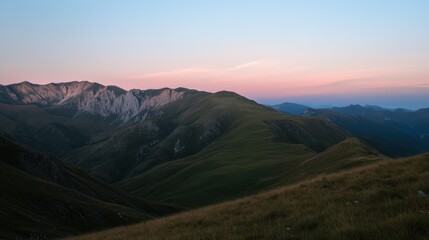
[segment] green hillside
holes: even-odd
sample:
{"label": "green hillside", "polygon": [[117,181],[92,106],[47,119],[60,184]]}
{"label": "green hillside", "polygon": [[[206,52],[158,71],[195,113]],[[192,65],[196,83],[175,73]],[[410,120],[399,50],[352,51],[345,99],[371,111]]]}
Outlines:
{"label": "green hillside", "polygon": [[325,176],[242,199],[192,211],[135,225],[119,228],[75,238],[77,240],[118,239],[393,239],[429,239],[429,233],[429,158],[428,154],[403,160],[384,161],[344,172]]}
{"label": "green hillside", "polygon": [[[208,93],[185,89],[185,94],[183,98],[165,105],[159,109],[152,109],[144,121],[122,126],[108,125],[105,121],[87,116],[76,118],[67,115],[66,109],[32,106],[34,105],[0,105],[0,120],[7,132],[24,144],[28,142],[32,147],[64,156],[66,161],[83,169],[90,175],[115,184],[122,189],[145,199],[186,207],[198,207],[245,196],[286,184],[298,182],[325,172],[332,172],[385,158],[366,146],[365,142],[346,140],[352,136],[328,122],[315,118],[295,116],[287,116],[232,92]],[[349,147],[341,147],[343,141],[353,142]],[[80,189],[86,189],[85,195],[93,191],[80,184]],[[369,151],[361,151],[365,147]],[[124,203],[120,200],[114,202]]]}
{"label": "green hillside", "polygon": [[87,176],[80,171],[49,156],[21,147],[4,136],[0,136],[0,189],[1,193],[0,202],[0,239],[43,239],[71,235],[135,222],[149,219],[177,211],[174,207],[145,200],[131,196],[91,177]]}
{"label": "green hillside", "polygon": [[[222,133],[213,141],[200,151],[194,154],[160,164],[146,170],[137,166],[131,176],[118,183],[121,188],[140,196],[144,196],[153,200],[176,204],[181,206],[194,207],[206,205],[247,195],[271,188],[282,184],[293,183],[324,172],[323,168],[333,171],[384,158],[375,151],[359,151],[363,144],[356,140],[350,149],[344,149],[339,157],[325,160],[322,154],[320,161],[316,160],[308,161],[305,165],[301,163],[316,157],[320,153],[348,138],[348,134],[336,127],[318,119],[293,116],[286,116],[266,107],[257,104],[236,94],[227,92],[221,92],[204,97],[193,104],[184,104],[179,102],[168,107],[180,113],[172,121],[183,127],[198,126],[205,126],[214,121],[222,124]],[[354,164],[349,163],[348,157],[353,158]],[[172,111],[166,109],[167,113]]]}
{"label": "green hillside", "polygon": [[194,91],[189,91],[183,99],[168,104],[159,110],[159,116],[155,115],[140,123],[127,127],[107,140],[83,147],[69,154],[66,160],[87,170],[91,174],[111,182],[116,182],[136,176],[158,165],[192,156],[199,158],[200,154],[215,145],[216,153],[225,155],[238,154],[251,155],[253,152],[245,152],[250,148],[263,154],[263,150],[279,155],[290,155],[290,151],[296,151],[287,147],[291,144],[298,149],[298,155],[308,155],[325,149],[346,138],[348,134],[336,127],[317,119],[305,118],[284,115],[231,92],[221,92],[213,94]]}

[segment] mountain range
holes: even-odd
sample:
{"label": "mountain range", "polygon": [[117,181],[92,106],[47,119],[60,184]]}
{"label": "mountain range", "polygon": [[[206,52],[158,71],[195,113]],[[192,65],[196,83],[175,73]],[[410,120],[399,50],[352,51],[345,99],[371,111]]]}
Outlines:
{"label": "mountain range", "polygon": [[[205,206],[247,196],[287,185],[294,184],[313,178],[382,161],[390,161],[392,156],[407,155],[423,151],[425,138],[402,146],[399,138],[407,136],[414,140],[417,133],[426,131],[425,110],[415,112],[386,110],[370,108],[345,110],[341,109],[320,110],[308,109],[293,105],[295,115],[282,113],[270,107],[264,106],[235,93],[226,91],[211,93],[183,88],[151,90],[125,90],[115,86],[104,86],[98,83],[84,82],[55,83],[41,85],[25,82],[4,86],[0,85],[0,130],[5,147],[0,150],[4,157],[4,192],[12,197],[4,200],[4,206],[11,206],[0,212],[3,219],[22,210],[21,214],[16,214],[15,224],[6,224],[0,227],[0,232],[5,232],[5,238],[16,236],[24,238],[41,237],[60,237],[153,218],[182,210]],[[359,129],[353,132],[350,123],[360,126],[360,117],[390,129],[399,129],[399,133],[385,130],[385,138],[392,141],[380,145],[381,140],[370,135]],[[380,123],[389,111],[392,123]],[[346,118],[346,124],[333,117],[339,115]],[[30,227],[21,227],[23,222],[28,222]],[[60,215],[66,220],[54,221]],[[15,177],[23,181],[12,182]],[[64,205],[73,210],[63,210]],[[406,148],[415,143],[415,148]],[[33,199],[46,199],[39,202]],[[50,205],[51,201],[59,204]],[[380,132],[382,128],[374,127]]]}
{"label": "mountain range", "polygon": [[[429,109],[420,109],[415,111],[404,109],[386,109],[378,106],[370,105],[360,106],[362,105],[352,105],[345,107],[334,107],[326,109],[314,109],[303,105],[295,104],[286,103],[273,106],[274,109],[284,113],[318,118],[335,124],[355,136],[360,137],[383,154],[393,157],[404,157],[423,153],[429,151],[429,120]],[[296,111],[298,105],[300,111]]]}
{"label": "mountain range", "polygon": [[155,113],[158,108],[168,103],[181,98],[185,89],[171,89],[149,90],[144,91],[135,89],[130,91],[126,91],[120,88],[113,86],[104,86],[96,83],[84,82],[72,82],[56,84],[38,85],[27,82],[0,87],[0,102],[10,104],[34,104],[46,107],[54,111],[62,110],[61,114],[65,114],[75,118],[81,115],[90,115],[100,118],[114,124],[124,124],[143,121],[149,115]]}

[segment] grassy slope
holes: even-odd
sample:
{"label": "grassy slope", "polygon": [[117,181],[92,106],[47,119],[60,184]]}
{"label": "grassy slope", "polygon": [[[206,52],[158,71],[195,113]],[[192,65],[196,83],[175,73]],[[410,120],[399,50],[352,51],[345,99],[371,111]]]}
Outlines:
{"label": "grassy slope", "polygon": [[292,186],[282,188],[239,200],[212,206],[136,225],[119,228],[76,238],[77,240],[118,239],[429,239],[429,197],[419,196],[418,191],[429,192],[429,154],[420,156],[404,160],[386,161],[339,173],[321,177]]}
{"label": "grassy slope", "polygon": [[0,198],[0,238],[14,238],[19,237],[30,238],[63,236],[98,229],[126,224],[151,218],[173,212],[178,210],[167,205],[155,203],[131,196],[84,174],[80,171],[51,157],[20,146],[0,135],[0,190],[2,194]]}
{"label": "grassy slope", "polygon": [[[47,237],[57,237],[80,233],[92,230],[116,226],[152,218],[152,217],[132,208],[117,204],[104,202],[88,196],[76,191],[42,180],[8,165],[0,161],[0,168],[1,180],[0,189],[2,193],[0,200],[0,238],[5,239],[25,238],[32,239],[43,239]],[[119,214],[126,216],[124,220]]]}
{"label": "grassy slope", "polygon": [[[314,161],[302,167],[301,163],[315,156],[317,152],[325,149],[344,139],[347,135],[337,128],[317,119],[292,116],[286,116],[275,111],[252,102],[233,93],[221,92],[204,98],[193,104],[183,104],[190,107],[182,110],[177,120],[182,125],[186,125],[199,123],[203,124],[214,119],[228,119],[228,127],[218,139],[196,154],[174,161],[159,165],[132,178],[120,182],[119,186],[128,191],[158,201],[166,202],[188,207],[201,206],[244,196],[282,184],[295,182],[315,175],[323,171],[311,169],[319,166],[329,168],[333,171],[344,167],[324,161]],[[373,153],[366,157],[364,153],[361,163],[375,159]],[[180,106],[171,105],[171,107],[180,110]],[[347,161],[337,157],[337,161]]]}

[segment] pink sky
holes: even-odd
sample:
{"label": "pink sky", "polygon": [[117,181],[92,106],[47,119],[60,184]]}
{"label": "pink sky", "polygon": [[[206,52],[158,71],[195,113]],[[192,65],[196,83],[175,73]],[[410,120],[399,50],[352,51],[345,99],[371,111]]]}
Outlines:
{"label": "pink sky", "polygon": [[289,96],[295,96],[341,94],[357,94],[378,92],[382,93],[387,90],[393,93],[400,93],[402,88],[412,88],[429,89],[427,74],[405,69],[367,69],[336,71],[328,71],[310,67],[289,67],[281,62],[258,60],[222,68],[184,68],[165,71],[133,75],[101,80],[107,84],[118,84],[125,89],[138,88],[142,89],[166,87],[183,87],[214,92],[224,90],[234,91],[251,98],[279,98]]}
{"label": "pink sky", "polygon": [[135,74],[111,73],[107,70],[108,76],[104,73],[96,74],[63,75],[59,74],[36,74],[27,75],[23,73],[17,73],[11,72],[9,76],[2,74],[2,84],[8,84],[26,80],[37,83],[45,83],[78,80],[85,80],[98,82],[107,85],[116,85],[125,89],[137,88],[142,89],[155,89],[165,87],[175,88],[182,87],[213,92],[224,90],[233,91],[254,99],[260,99],[267,98],[278,99],[285,97],[320,95],[350,94],[355,95],[370,93],[384,93],[400,94],[405,88],[414,89],[429,90],[428,76],[426,72],[413,68],[391,69],[381,68],[349,70],[335,71],[321,68],[291,65],[280,61],[257,60],[229,66],[213,68],[203,67],[192,67],[145,73],[140,74],[134,69]]}
{"label": "pink sky", "polygon": [[[171,87],[183,87],[214,92],[222,90],[234,91],[245,96],[262,102],[271,99],[278,101],[311,101],[316,104],[336,95],[335,104],[365,102],[371,103],[390,102],[429,106],[429,1],[390,1],[386,0],[336,1],[281,1],[275,0],[257,1],[237,0],[199,1],[195,0],[177,1],[115,1],[111,0],[95,1],[78,0],[70,1],[40,1],[1,1],[0,16],[0,84],[8,84],[25,81],[43,83],[86,80],[107,85],[116,85],[125,89],[137,88],[141,89]],[[419,99],[408,101],[418,95]]]}

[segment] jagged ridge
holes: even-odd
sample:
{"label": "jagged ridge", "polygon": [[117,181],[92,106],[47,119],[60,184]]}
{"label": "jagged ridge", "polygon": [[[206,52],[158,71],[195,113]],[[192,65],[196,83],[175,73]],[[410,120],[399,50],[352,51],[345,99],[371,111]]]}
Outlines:
{"label": "jagged ridge", "polygon": [[113,86],[104,86],[100,84],[84,81],[80,82],[57,83],[52,83],[44,85],[39,85],[26,82],[4,86],[0,86],[0,102],[12,104],[34,104],[57,108],[64,108],[72,110],[74,117],[84,114],[88,114],[108,118],[114,123],[119,123],[140,122],[147,118],[148,114],[158,109],[166,104],[180,99],[186,91],[186,89],[170,89],[166,88],[158,90],[143,90],[133,89],[129,91]]}

